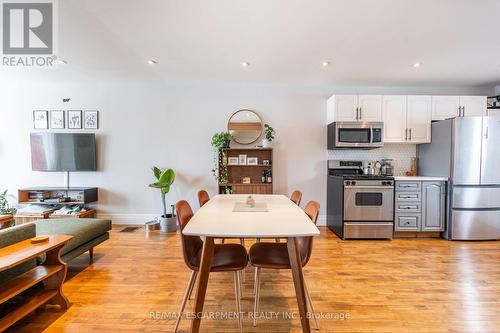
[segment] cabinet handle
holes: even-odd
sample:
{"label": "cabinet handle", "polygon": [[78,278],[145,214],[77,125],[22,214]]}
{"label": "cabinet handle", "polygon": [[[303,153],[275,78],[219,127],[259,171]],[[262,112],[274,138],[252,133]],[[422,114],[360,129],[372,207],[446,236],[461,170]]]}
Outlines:
{"label": "cabinet handle", "polygon": [[462,117],[465,117],[465,106],[462,106]]}
{"label": "cabinet handle", "polygon": [[360,113],[359,120],[362,120],[363,116],[362,118],[362,109],[360,106],[359,111],[359,115]]}
{"label": "cabinet handle", "polygon": [[409,139],[411,142],[412,138],[412,130],[410,127],[409,132]]}
{"label": "cabinet handle", "polygon": [[405,141],[409,140],[408,139],[408,130],[406,127],[405,132]]}
{"label": "cabinet handle", "polygon": [[359,109],[360,108],[356,107],[356,120],[359,120]]}

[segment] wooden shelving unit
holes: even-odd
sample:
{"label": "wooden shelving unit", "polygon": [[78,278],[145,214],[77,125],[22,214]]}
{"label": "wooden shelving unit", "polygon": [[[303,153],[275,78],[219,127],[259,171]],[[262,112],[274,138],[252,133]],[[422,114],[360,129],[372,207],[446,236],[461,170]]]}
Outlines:
{"label": "wooden shelving unit", "polygon": [[[225,149],[227,157],[237,157],[241,154],[247,155],[247,157],[257,157],[258,161],[258,165],[227,165],[228,175],[228,184],[219,184],[219,193],[223,194],[227,188],[231,190],[231,193],[238,194],[273,194],[273,183],[262,183],[262,173],[266,170],[270,170],[274,180],[273,161],[273,148],[240,148],[229,148]],[[249,176],[251,180],[250,184],[243,184],[242,179]],[[262,160],[269,160],[270,165],[264,165]],[[219,160],[219,166],[223,162]]]}

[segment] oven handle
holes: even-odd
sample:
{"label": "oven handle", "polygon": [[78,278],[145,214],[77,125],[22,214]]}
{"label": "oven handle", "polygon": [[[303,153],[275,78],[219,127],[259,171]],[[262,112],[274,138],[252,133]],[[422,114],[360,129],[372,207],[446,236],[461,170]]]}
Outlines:
{"label": "oven handle", "polygon": [[392,226],[395,224],[391,223],[357,223],[347,222],[346,220],[345,224],[351,226]]}
{"label": "oven handle", "polygon": [[394,190],[394,186],[371,186],[367,185],[367,186],[356,185],[352,186],[344,185],[344,188],[347,189],[381,189]]}

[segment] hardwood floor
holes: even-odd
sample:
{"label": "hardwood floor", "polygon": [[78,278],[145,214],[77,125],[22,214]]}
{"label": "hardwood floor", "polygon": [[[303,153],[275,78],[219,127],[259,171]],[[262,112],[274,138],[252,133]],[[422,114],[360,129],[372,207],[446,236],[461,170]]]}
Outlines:
{"label": "hardwood floor", "polygon": [[[392,241],[341,241],[326,228],[321,227],[321,236],[315,239],[312,259],[303,272],[317,312],[322,314],[319,323],[321,332],[500,332],[500,242],[450,242],[438,239],[400,239]],[[132,233],[119,233],[123,227],[115,226],[110,239],[95,249],[93,265],[88,266],[88,255],[84,255],[69,263],[68,279],[63,289],[71,304],[65,313],[52,308],[38,310],[11,328],[8,332],[172,332],[175,319],[161,319],[168,312],[177,313],[190,273],[183,262],[178,235],[166,235],[155,232],[147,236],[142,228]],[[252,327],[252,319],[244,317],[243,332],[300,332],[300,318],[284,319],[281,312],[298,312],[290,271],[262,270],[260,307],[261,315],[274,316],[279,311],[277,319],[259,319],[256,327]],[[212,273],[210,277],[204,311],[212,312],[236,311],[232,273]],[[237,319],[202,319],[201,332],[238,332]],[[253,269],[249,267],[246,271],[242,299],[242,308],[245,313],[253,311]],[[190,326],[189,321],[182,319],[178,332],[187,332]],[[193,300],[189,300],[186,309],[192,311]],[[151,312],[158,313],[159,318],[152,318]],[[247,249],[252,242],[247,241]]]}

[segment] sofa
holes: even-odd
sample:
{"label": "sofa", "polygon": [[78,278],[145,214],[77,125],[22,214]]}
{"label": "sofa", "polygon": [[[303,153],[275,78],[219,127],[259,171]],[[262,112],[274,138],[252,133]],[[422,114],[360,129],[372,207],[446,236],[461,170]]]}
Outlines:
{"label": "sofa", "polygon": [[[77,218],[59,218],[55,219],[44,219],[0,230],[0,248],[6,247],[15,243],[41,235],[58,234],[64,234],[74,236],[61,250],[61,259],[66,262],[71,260],[88,251],[90,256],[90,262],[92,262],[93,256],[93,248],[109,238],[109,230],[111,230],[111,221],[103,219]],[[37,262],[33,259],[18,266],[8,270],[0,272],[0,283],[25,272],[36,266]],[[38,261],[43,260],[38,257]]]}

